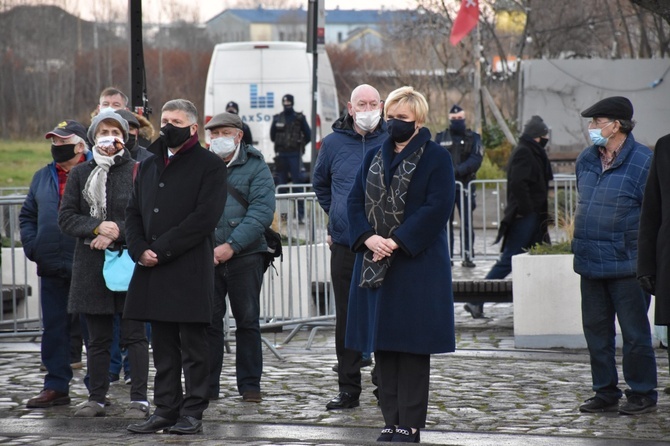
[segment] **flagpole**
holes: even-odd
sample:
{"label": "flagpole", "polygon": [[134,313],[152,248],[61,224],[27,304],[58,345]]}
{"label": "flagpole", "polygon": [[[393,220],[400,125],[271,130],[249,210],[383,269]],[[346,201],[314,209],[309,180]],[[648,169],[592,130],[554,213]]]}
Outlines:
{"label": "flagpole", "polygon": [[474,77],[474,90],[475,96],[474,100],[475,110],[474,117],[475,115],[475,130],[478,134],[482,135],[482,118],[481,111],[482,113],[481,98],[481,73],[480,36],[480,29],[477,23],[476,29],[476,33],[473,39],[474,43],[475,70]]}

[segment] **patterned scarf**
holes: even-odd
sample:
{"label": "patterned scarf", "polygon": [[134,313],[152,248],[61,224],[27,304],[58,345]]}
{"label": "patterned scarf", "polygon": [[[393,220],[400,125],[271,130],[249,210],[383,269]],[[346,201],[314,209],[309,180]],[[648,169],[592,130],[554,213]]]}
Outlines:
{"label": "patterned scarf", "polygon": [[[424,150],[423,145],[402,161],[393,174],[390,189],[386,186],[384,166],[382,156],[382,150],[378,151],[370,166],[366,181],[365,202],[365,211],[369,222],[376,234],[386,238],[390,237],[394,231],[404,220],[405,201],[409,185]],[[377,288],[382,285],[385,275],[396,253],[377,262],[372,261],[374,253],[368,249],[364,254],[361,277],[360,287],[367,288]]]}
{"label": "patterned scarf", "polygon": [[106,190],[107,176],[110,166],[114,165],[117,158],[123,156],[124,150],[121,150],[111,157],[103,155],[98,152],[97,147],[93,147],[93,158],[97,165],[92,171],[87,180],[83,191],[83,195],[90,207],[90,215],[101,220],[106,220],[107,216],[106,203]]}

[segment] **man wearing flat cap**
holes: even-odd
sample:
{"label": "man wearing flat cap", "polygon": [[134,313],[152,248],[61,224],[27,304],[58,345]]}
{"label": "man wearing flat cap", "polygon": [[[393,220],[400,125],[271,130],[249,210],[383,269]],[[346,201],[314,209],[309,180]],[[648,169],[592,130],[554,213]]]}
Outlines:
{"label": "man wearing flat cap", "polygon": [[244,402],[262,402],[260,383],[263,365],[259,320],[260,310],[260,293],[264,271],[264,253],[268,250],[263,231],[272,223],[275,210],[274,182],[270,171],[260,152],[254,147],[243,142],[243,123],[237,114],[225,112],[215,116],[205,126],[211,137],[210,151],[218,155],[228,166],[228,195],[223,213],[215,229],[215,246],[213,254],[215,269],[215,294],[213,304],[213,319],[207,330],[210,352],[209,399],[218,399],[219,395],[224,349],[223,319],[226,311],[226,295],[229,300],[236,325],[236,374],[238,391]]}
{"label": "man wearing flat cap", "polygon": [[[507,169],[507,203],[495,243],[502,240],[501,255],[484,279],[504,279],[512,272],[512,256],[522,253],[533,245],[540,243],[550,243],[548,231],[548,199],[549,183],[554,177],[546,152],[549,130],[547,125],[540,116],[534,115],[526,122],[519,140],[510,157]],[[468,303],[463,307],[475,318],[484,318],[483,303]]]}
{"label": "man wearing flat cap", "polygon": [[[600,101],[583,111],[580,115],[591,120],[588,124],[589,136],[592,144],[577,157],[576,168],[578,199],[576,208],[572,246],[574,254],[574,270],[581,276],[582,314],[583,328],[591,359],[592,387],[595,394],[580,406],[580,411],[589,413],[616,412],[627,415],[641,414],[655,411],[657,402],[657,369],[647,313],[651,296],[641,288],[636,278],[638,233],[643,196],[652,158],[650,149],[636,141],[632,133],[634,127],[632,103],[625,97],[610,97]],[[623,393],[619,388],[615,354],[615,317],[619,322],[623,338],[623,376],[629,388],[624,391],[628,402],[618,405]]]}
{"label": "man wearing flat cap", "polygon": [[[450,127],[436,135],[435,141],[450,152],[453,164],[457,184],[455,206],[449,221],[449,238],[451,255],[453,259],[454,243],[453,221],[457,207],[462,228],[461,235],[461,253],[463,257],[462,267],[472,268],[476,266],[472,260],[473,254],[471,246],[474,241],[474,231],[472,225],[472,213],[476,206],[476,190],[474,185],[470,186],[470,182],[476,178],[476,173],[482,164],[483,152],[480,135],[466,127],[466,117],[465,110],[458,105],[454,105],[449,112]],[[464,186],[462,192],[460,185]]]}
{"label": "man wearing flat cap", "polygon": [[[253,145],[253,139],[251,131],[248,125],[243,121],[242,122],[243,137],[242,141],[248,145]],[[233,101],[229,101],[226,106],[226,112],[234,114],[239,116],[239,107],[237,103]]]}

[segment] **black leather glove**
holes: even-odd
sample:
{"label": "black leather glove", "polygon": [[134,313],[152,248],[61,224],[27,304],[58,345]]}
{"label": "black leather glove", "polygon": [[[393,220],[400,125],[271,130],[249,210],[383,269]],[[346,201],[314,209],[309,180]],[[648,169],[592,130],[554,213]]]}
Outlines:
{"label": "black leather glove", "polygon": [[646,275],[638,278],[638,280],[642,289],[646,292],[650,294],[655,295],[655,283],[656,277],[651,275]]}

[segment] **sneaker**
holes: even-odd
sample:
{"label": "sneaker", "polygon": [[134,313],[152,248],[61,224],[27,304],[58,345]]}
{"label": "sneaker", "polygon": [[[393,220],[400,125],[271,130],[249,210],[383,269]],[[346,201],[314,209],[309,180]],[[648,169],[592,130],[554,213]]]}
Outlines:
{"label": "sneaker", "polygon": [[105,408],[96,402],[94,401],[87,401],[77,408],[74,414],[75,417],[100,417],[105,416]]}
{"label": "sneaker", "polygon": [[619,410],[618,400],[614,403],[608,402],[601,398],[595,397],[591,398],[586,400],[579,408],[580,412],[592,413],[615,412]]}
{"label": "sneaker", "polygon": [[627,396],[627,402],[622,405],[618,410],[620,414],[627,415],[633,415],[649,413],[657,410],[657,402],[648,396],[637,394],[631,394]]}
{"label": "sneaker", "polygon": [[119,374],[111,373],[110,371],[109,376],[109,382],[112,383],[118,381],[119,381],[120,378]]}
{"label": "sneaker", "polygon": [[124,377],[124,381],[126,385],[128,385],[132,384],[132,379],[130,375],[131,374],[125,374]]}
{"label": "sneaker", "polygon": [[70,365],[73,370],[76,370],[84,368],[83,367],[83,363],[80,361],[76,361],[78,362],[72,362]]}
{"label": "sneaker", "polygon": [[483,307],[478,304],[476,304],[466,303],[463,308],[470,313],[473,319],[475,319],[484,318]]}
{"label": "sneaker", "polygon": [[149,414],[149,404],[147,403],[136,401],[130,403],[128,408],[123,415],[124,418],[140,419],[144,419],[148,418]]}

